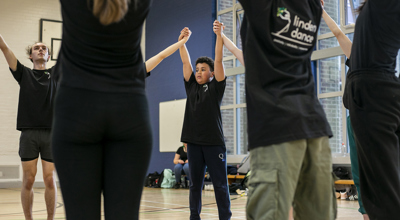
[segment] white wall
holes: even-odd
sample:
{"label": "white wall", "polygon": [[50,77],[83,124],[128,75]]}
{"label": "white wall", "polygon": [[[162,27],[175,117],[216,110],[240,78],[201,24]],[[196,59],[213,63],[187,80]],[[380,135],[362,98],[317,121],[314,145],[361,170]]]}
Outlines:
{"label": "white wall", "polygon": [[[25,53],[25,48],[30,45],[39,40],[40,26],[40,18],[56,20],[61,20],[60,4],[58,0],[0,0],[0,33],[6,41],[20,62],[28,67],[32,67],[32,64]],[[19,139],[20,132],[16,130],[16,119],[19,90],[19,85],[14,79],[8,68],[6,61],[2,53],[0,53],[0,170],[2,165],[20,165],[21,163],[18,155]],[[10,182],[19,187],[22,176],[22,170],[20,167],[20,175],[19,179],[2,179],[0,176],[0,187],[10,186]],[[39,165],[36,180],[41,185],[43,184],[41,165]]]}

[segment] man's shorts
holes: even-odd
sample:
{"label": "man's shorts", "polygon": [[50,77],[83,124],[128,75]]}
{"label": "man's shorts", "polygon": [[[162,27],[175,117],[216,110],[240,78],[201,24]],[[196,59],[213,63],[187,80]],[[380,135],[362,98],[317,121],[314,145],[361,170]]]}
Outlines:
{"label": "man's shorts", "polygon": [[51,129],[25,129],[21,131],[20,141],[19,154],[20,158],[21,156],[21,161],[30,161],[38,158],[40,154],[42,160],[49,162],[53,162],[53,160],[50,142],[50,137]]}

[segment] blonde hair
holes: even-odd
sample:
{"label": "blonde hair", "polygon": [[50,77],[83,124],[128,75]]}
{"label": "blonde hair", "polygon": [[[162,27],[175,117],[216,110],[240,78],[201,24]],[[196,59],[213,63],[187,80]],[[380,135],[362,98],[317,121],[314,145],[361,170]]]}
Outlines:
{"label": "blonde hair", "polygon": [[93,15],[100,19],[99,20],[101,24],[106,25],[119,22],[120,21],[124,18],[128,11],[131,0],[93,0]]}
{"label": "blonde hair", "polygon": [[[39,43],[43,43],[46,46],[47,50],[49,56],[51,56],[51,48],[44,43],[40,41],[36,41],[33,45],[30,45],[26,47],[26,55],[27,53],[28,57],[30,57],[30,56],[32,53],[33,46]],[[33,60],[29,58],[31,60],[32,64],[33,62]]]}

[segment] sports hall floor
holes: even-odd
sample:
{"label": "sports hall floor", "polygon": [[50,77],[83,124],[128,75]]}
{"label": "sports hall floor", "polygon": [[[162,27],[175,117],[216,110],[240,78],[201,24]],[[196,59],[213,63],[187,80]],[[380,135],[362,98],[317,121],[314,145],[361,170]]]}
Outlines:
{"label": "sports hall floor", "polygon": [[[140,220],[185,220],[189,219],[189,190],[185,189],[157,189],[145,187],[142,198],[140,210]],[[24,220],[20,198],[20,189],[14,188],[8,189],[0,189],[0,220]],[[357,211],[358,205],[357,201],[338,200],[338,220],[361,220],[362,216]],[[218,213],[213,191],[203,191],[203,205],[201,217],[204,220],[218,220]],[[34,188],[34,195],[33,216],[35,220],[45,220],[47,216],[44,199],[44,188]],[[231,197],[232,219],[245,220],[245,206],[247,198],[235,195]],[[59,189],[58,201],[55,219],[65,219],[64,210],[61,192]]]}

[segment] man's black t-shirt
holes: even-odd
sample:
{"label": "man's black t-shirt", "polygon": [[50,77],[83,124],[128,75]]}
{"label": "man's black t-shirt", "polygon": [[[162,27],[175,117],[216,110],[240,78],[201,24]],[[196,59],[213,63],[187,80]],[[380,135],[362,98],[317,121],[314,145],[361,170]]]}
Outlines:
{"label": "man's black t-shirt", "polygon": [[197,82],[193,73],[188,82],[185,81],[185,86],[187,97],[185,113],[181,139],[181,142],[203,145],[225,145],[224,139],[220,107],[224,93],[226,84],[226,77],[223,81],[219,82],[214,78],[211,82],[200,85]]}
{"label": "man's black t-shirt", "polygon": [[180,155],[180,160],[186,161],[187,159],[187,152],[184,151],[184,147],[182,145],[181,148],[180,146],[176,152],[176,154]]}
{"label": "man's black t-shirt", "polygon": [[302,139],[326,136],[333,136],[322,107],[315,93],[310,57],[317,39],[317,34],[322,12],[320,0],[274,0],[270,1],[240,0],[246,14],[241,31],[246,69],[246,97],[248,116],[249,149],[253,149],[257,147],[264,146]]}
{"label": "man's black t-shirt", "polygon": [[354,34],[350,63],[351,71],[366,70],[382,70],[395,73],[396,59],[400,46],[400,0],[368,0],[365,4],[357,19]]}
{"label": "man's black t-shirt", "polygon": [[54,98],[57,86],[57,79],[54,77],[52,72],[53,68],[42,70],[38,70],[27,68],[18,61],[17,66],[17,70],[15,71],[10,70],[18,83],[19,83],[20,87],[17,121],[17,130],[28,129],[50,129],[52,125],[53,110],[52,106],[52,102]]}
{"label": "man's black t-shirt", "polygon": [[92,8],[93,1],[79,0],[60,0],[63,20],[63,40],[58,61],[63,75],[60,85],[65,86],[86,89],[103,92],[113,92],[144,93],[144,80],[146,75],[141,52],[140,45],[143,23],[149,11],[150,5],[150,0],[133,1],[129,4],[129,8],[128,12],[120,22],[111,24],[106,26],[101,24],[98,18],[93,15]]}

